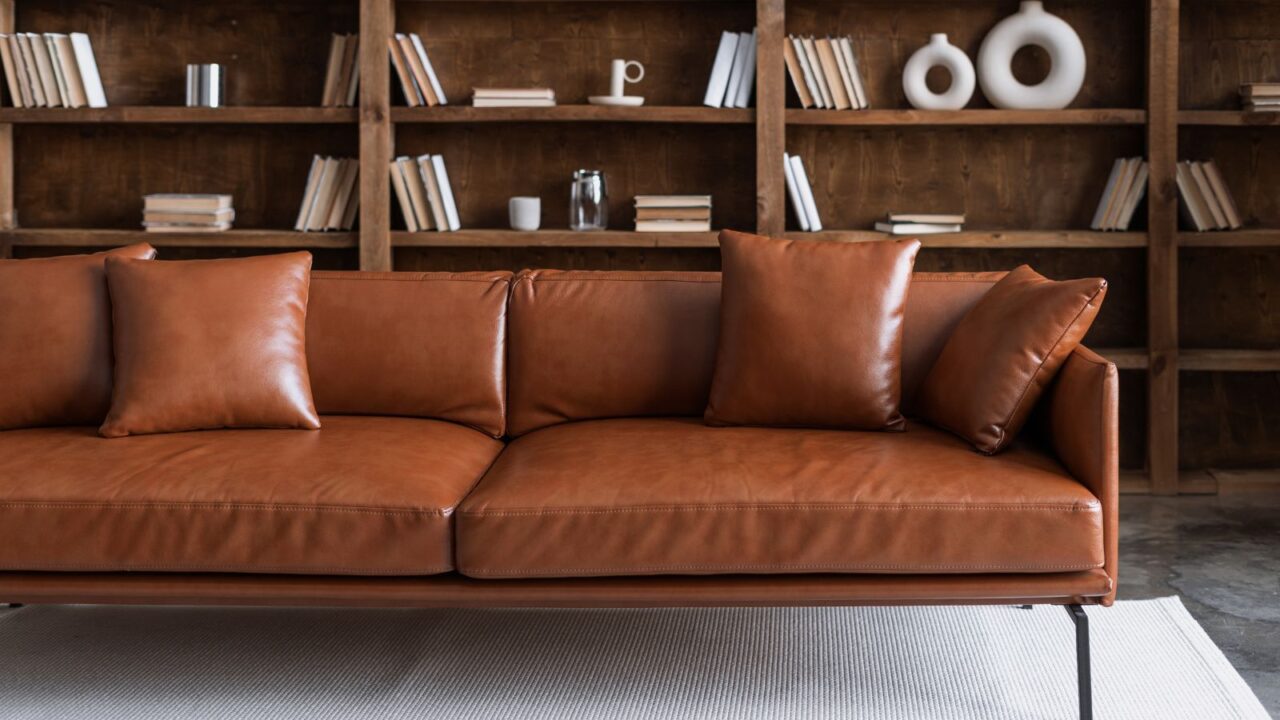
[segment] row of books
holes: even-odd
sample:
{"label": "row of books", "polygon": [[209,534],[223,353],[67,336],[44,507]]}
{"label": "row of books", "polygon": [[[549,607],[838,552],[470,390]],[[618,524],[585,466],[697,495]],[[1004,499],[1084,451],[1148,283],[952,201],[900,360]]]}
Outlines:
{"label": "row of books", "polygon": [[794,88],[803,108],[858,110],[870,108],[868,98],[850,38],[819,38],[790,35],[784,42],[784,60]]}
{"label": "row of books", "polygon": [[637,195],[634,199],[636,217],[635,226],[636,232],[706,232],[711,230],[712,195]]}
{"label": "row of books", "polygon": [[351,107],[356,105],[359,79],[358,62],[358,34],[338,34],[332,36],[321,105],[325,107]]}
{"label": "row of books", "polygon": [[391,161],[389,165],[391,180],[407,229],[411,232],[432,230],[441,231],[455,231],[461,228],[458,211],[443,156],[426,154],[416,157],[401,156]]}
{"label": "row of books", "polygon": [[704,104],[711,107],[740,108],[750,107],[756,72],[756,30],[748,33],[723,32],[713,65],[704,98]]}
{"label": "row of books", "polygon": [[230,229],[235,216],[231,195],[213,194],[151,194],[144,196],[144,215],[143,226],[147,232],[222,232]]}
{"label": "row of books", "polygon": [[1090,225],[1091,230],[1115,231],[1124,231],[1128,229],[1137,207],[1145,195],[1149,170],[1148,163],[1141,157],[1116,159],[1100,200]]}
{"label": "row of books", "polygon": [[447,104],[447,99],[420,37],[417,33],[397,33],[388,40],[391,61],[407,104],[411,107],[443,105]]}
{"label": "row of books", "polygon": [[1280,82],[1258,82],[1240,85],[1240,93],[1243,106],[1246,110],[1256,112],[1280,112]]}
{"label": "row of books", "polygon": [[315,155],[312,162],[299,214],[295,224],[295,231],[351,230],[354,226],[359,207],[360,193],[358,186],[359,161],[355,158],[335,158]]}
{"label": "row of books", "polygon": [[897,236],[908,235],[923,235],[962,232],[966,217],[962,214],[916,213],[890,213],[885,221],[875,223],[874,227],[878,231]]}
{"label": "row of books", "polygon": [[1215,163],[1211,161],[1179,161],[1176,171],[1176,180],[1181,200],[1179,204],[1182,216],[1188,225],[1196,231],[1238,229],[1243,225],[1238,209],[1222,176]]}
{"label": "row of books", "polygon": [[557,104],[554,89],[545,88],[473,88],[473,107],[553,107]]}
{"label": "row of books", "polygon": [[9,96],[14,107],[61,107],[74,108],[91,107],[98,108],[108,106],[89,36],[83,33],[62,34],[58,33],[13,33],[0,35],[0,61],[3,65]]}
{"label": "row of books", "polygon": [[790,202],[802,231],[817,232],[823,229],[811,184],[800,157],[784,153],[784,164],[785,182]]}

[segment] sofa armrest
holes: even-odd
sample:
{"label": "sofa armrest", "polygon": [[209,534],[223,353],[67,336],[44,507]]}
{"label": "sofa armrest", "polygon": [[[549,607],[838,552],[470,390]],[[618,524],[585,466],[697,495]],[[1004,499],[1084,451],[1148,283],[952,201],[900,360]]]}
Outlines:
{"label": "sofa armrest", "polygon": [[1059,460],[1074,477],[1093,492],[1102,504],[1105,569],[1112,580],[1112,591],[1101,602],[1108,606],[1114,601],[1117,576],[1118,552],[1119,419],[1118,414],[1119,377],[1116,365],[1081,345],[1068,357],[1049,392],[1048,419],[1050,442]]}

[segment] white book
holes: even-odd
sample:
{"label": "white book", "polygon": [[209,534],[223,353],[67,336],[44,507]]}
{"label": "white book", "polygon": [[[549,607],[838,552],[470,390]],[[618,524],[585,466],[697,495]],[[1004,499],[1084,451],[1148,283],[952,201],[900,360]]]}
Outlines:
{"label": "white book", "polygon": [[636,232],[707,232],[711,230],[711,220],[636,220],[635,225]]}
{"label": "white book", "polygon": [[1124,199],[1127,195],[1141,163],[1141,158],[1126,158],[1116,185],[1114,189],[1101,223],[1101,229],[1105,230],[1114,228],[1120,216]]}
{"label": "white book", "polygon": [[408,232],[415,232],[419,230],[403,175],[399,163],[393,159],[389,164],[390,177]]}
{"label": "white book", "polygon": [[461,229],[460,217],[442,155],[433,155],[431,159],[434,167],[435,173],[444,202],[450,232]]}
{"label": "white book", "polygon": [[839,39],[837,44],[844,58],[849,69],[859,109],[866,109],[870,107],[861,73],[853,49],[852,41],[848,36]]}
{"label": "white book", "polygon": [[737,33],[725,31],[722,35],[720,44],[716,54],[706,92],[704,96],[704,105],[712,107],[721,107],[724,101],[729,83],[729,78],[736,52],[739,37]]}
{"label": "white book", "polygon": [[634,199],[635,208],[669,208],[712,207],[712,195],[636,195]]}
{"label": "white book", "polygon": [[306,226],[307,231],[321,231],[325,229],[340,178],[342,163],[339,158],[325,158],[313,205],[308,215]]}
{"label": "white book", "polygon": [[346,106],[351,107],[357,106],[360,75],[359,64],[359,56],[358,35],[349,35],[348,43],[357,45],[354,52],[355,58],[348,68],[348,74],[346,79],[345,92]]}
{"label": "white book", "polygon": [[920,235],[961,232],[962,226],[958,224],[906,223],[876,222],[875,230],[893,235]]}
{"label": "white book", "polygon": [[833,95],[827,83],[817,51],[816,42],[812,37],[802,38],[802,43],[804,48],[817,85],[825,107],[829,109],[835,109],[836,105]]}
{"label": "white book", "polygon": [[940,224],[963,224],[966,217],[962,214],[934,213],[889,213],[888,220],[892,223],[917,223]]}
{"label": "white book", "polygon": [[440,105],[447,105],[447,100],[445,94],[427,54],[425,47],[420,37],[417,33],[410,33],[409,36],[428,77],[429,83],[437,98]]}
{"label": "white book", "polygon": [[0,62],[2,62],[10,97],[14,107],[23,108],[24,104],[20,85],[17,74],[17,67],[13,59],[12,48],[7,34],[0,34]]}
{"label": "white book", "polygon": [[449,231],[449,226],[444,201],[436,175],[431,155],[421,155],[416,160],[420,178],[425,189],[425,193],[428,209],[432,216],[432,224],[437,231]]}
{"label": "white book", "polygon": [[1221,206],[1204,171],[1202,162],[1189,162],[1189,167],[1196,184],[1213,220],[1214,229],[1228,229],[1229,226],[1225,212]]}
{"label": "white book", "polygon": [[473,88],[473,99],[530,99],[555,100],[554,90],[549,88]]}
{"label": "white book", "polygon": [[46,104],[50,107],[63,107],[62,95],[59,89],[49,49],[44,39],[40,34],[28,33],[26,35],[30,42],[36,66],[46,100]]}
{"label": "white book", "polygon": [[786,187],[791,205],[802,231],[809,231],[810,227],[807,214],[804,209],[803,202],[797,187],[795,175],[790,160],[790,154],[784,153],[784,170]]}
{"label": "white book", "polygon": [[473,98],[473,107],[555,107],[557,102],[553,99],[519,98]]}
{"label": "white book", "polygon": [[339,86],[339,76],[343,69],[342,65],[347,39],[346,35],[334,33],[331,37],[330,51],[326,67],[326,72],[322,95],[321,105],[327,107],[336,105]]}
{"label": "white book", "polygon": [[325,230],[338,230],[342,229],[343,220],[350,202],[350,198],[355,188],[358,177],[359,160],[352,158],[340,159],[341,166],[340,179],[336,189],[334,201],[331,206],[325,226]]}
{"label": "white book", "polygon": [[857,110],[862,108],[857,96],[852,80],[850,69],[839,38],[830,39],[841,82],[851,105],[851,110]]}
{"label": "white book", "polygon": [[48,106],[44,90],[44,85],[37,64],[30,38],[25,33],[16,33],[13,37],[17,40],[20,52],[22,56],[27,78],[35,107],[44,107]]}
{"label": "white book", "polygon": [[816,82],[813,69],[809,62],[803,39],[792,35],[789,40],[792,44],[797,56],[797,60],[800,66],[808,90],[813,99],[814,107],[823,109],[827,107]]}
{"label": "white book", "polygon": [[68,35],[55,33],[51,33],[46,36],[52,39],[53,46],[56,50],[56,56],[61,67],[70,101],[67,106],[74,108],[81,108],[89,104],[84,82],[77,63],[73,43]]}
{"label": "white book", "polygon": [[1230,229],[1238,229],[1243,225],[1238,209],[1221,173],[1213,160],[1203,162],[1203,168],[1210,182],[1214,193],[1226,215]]}
{"label": "white book", "polygon": [[[749,35],[743,34],[739,42],[746,42],[748,50],[733,106],[739,108],[749,108],[754,87],[756,74],[757,38],[756,30],[754,30]],[[726,100],[726,105],[730,104]]]}
{"label": "white book", "polygon": [[1125,199],[1118,219],[1112,229],[1124,231],[1128,229],[1137,207],[1146,191],[1149,172],[1149,167],[1147,161],[1141,161],[1129,192]]}
{"label": "white book", "polygon": [[95,57],[91,45],[89,35],[82,33],[71,33],[70,37],[73,47],[77,65],[85,90],[88,106],[94,108],[102,108],[108,105]]}
{"label": "white book", "polygon": [[1179,207],[1189,225],[1196,231],[1204,231],[1212,229],[1212,220],[1208,215],[1207,209],[1201,207],[1195,182],[1188,167],[1188,162],[1177,162],[1176,171],[1176,183],[1179,190],[1181,200]]}
{"label": "white book", "polygon": [[721,104],[722,107],[733,107],[736,101],[738,88],[742,80],[743,73],[747,63],[747,56],[750,50],[750,35],[746,33],[738,33],[733,61],[729,75],[726,92]]}
{"label": "white book", "polygon": [[1091,230],[1103,230],[1102,221],[1116,191],[1116,187],[1125,162],[1124,158],[1117,158],[1114,162],[1111,172],[1107,181],[1090,225]]}
{"label": "white book", "polygon": [[424,231],[435,229],[440,229],[435,224],[430,209],[428,198],[428,190],[419,170],[419,166],[413,157],[403,156],[397,159],[411,203],[412,208],[419,230]]}
{"label": "white book", "polygon": [[823,228],[817,208],[815,199],[810,182],[800,157],[792,155],[789,159],[795,178],[795,183],[798,189],[810,227],[810,231],[815,232],[821,231]]}
{"label": "white book", "polygon": [[54,39],[50,34],[46,34],[42,39],[49,56],[57,87],[59,96],[62,106],[70,108],[72,103],[61,62],[59,61],[58,52]]}

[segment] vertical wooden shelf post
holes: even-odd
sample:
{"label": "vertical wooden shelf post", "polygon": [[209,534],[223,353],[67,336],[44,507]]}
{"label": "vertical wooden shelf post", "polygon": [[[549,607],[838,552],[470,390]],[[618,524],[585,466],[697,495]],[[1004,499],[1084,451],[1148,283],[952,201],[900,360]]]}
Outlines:
{"label": "vertical wooden shelf post", "polygon": [[[14,180],[14,158],[13,127],[11,123],[0,124],[0,230],[8,230],[16,227]],[[10,33],[14,31],[15,15],[15,0],[0,0],[0,33]],[[12,246],[10,240],[0,238],[0,258],[12,257]]]}
{"label": "vertical wooden shelf post", "polygon": [[1147,102],[1148,107],[1147,148],[1149,165],[1147,278],[1148,282],[1148,466],[1153,494],[1169,495],[1178,493],[1178,426],[1178,321],[1177,194],[1176,183],[1179,58],[1179,0],[1149,0]]}
{"label": "vertical wooden shelf post", "polygon": [[360,158],[360,231],[359,246],[360,270],[387,271],[392,270],[392,252],[390,234],[390,182],[387,168],[393,152],[390,113],[391,90],[387,43],[394,30],[394,0],[360,0],[359,60],[360,84],[359,144]]}
{"label": "vertical wooden shelf post", "polygon": [[757,0],[756,147],[757,233],[778,237],[785,231],[785,175],[783,165],[785,146],[785,66],[782,52],[785,33],[785,0]]}

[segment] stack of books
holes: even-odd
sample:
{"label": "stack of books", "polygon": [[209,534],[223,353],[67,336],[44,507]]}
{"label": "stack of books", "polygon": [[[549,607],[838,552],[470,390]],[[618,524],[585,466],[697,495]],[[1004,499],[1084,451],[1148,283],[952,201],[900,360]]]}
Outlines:
{"label": "stack of books", "polygon": [[335,158],[315,155],[312,162],[299,214],[295,224],[295,231],[351,230],[354,226],[359,206],[360,194],[358,183],[359,160],[355,158]]}
{"label": "stack of books", "polygon": [[325,107],[351,107],[356,105],[359,78],[358,65],[358,34],[333,34],[327,67],[321,105]]}
{"label": "stack of books", "polygon": [[401,156],[390,162],[389,168],[391,179],[407,229],[411,232],[434,230],[439,231],[457,231],[461,228],[458,210],[442,155],[427,155],[415,157]]}
{"label": "stack of books", "polygon": [[791,206],[803,231],[816,232],[823,230],[811,184],[800,157],[784,153],[784,162],[785,182]]}
{"label": "stack of books", "polygon": [[14,33],[0,35],[0,55],[11,101],[14,107],[65,107],[69,108],[106,107],[107,102],[89,37],[83,33],[59,34]]}
{"label": "stack of books", "polygon": [[1141,157],[1116,159],[1090,226],[1094,230],[1127,230],[1137,207],[1145,195],[1149,170],[1147,162]]}
{"label": "stack of books", "polygon": [[415,33],[397,33],[388,40],[391,61],[407,104],[411,107],[444,105],[448,102],[446,97],[419,35]]}
{"label": "stack of books", "polygon": [[153,194],[144,196],[144,227],[147,232],[222,232],[230,229],[235,216],[231,195],[207,194]]}
{"label": "stack of books", "polygon": [[635,228],[637,232],[706,232],[711,230],[712,195],[636,195],[635,200],[636,219]]}
{"label": "stack of books", "polygon": [[742,108],[750,107],[752,93],[754,88],[756,68],[756,32],[747,33],[723,32],[714,61],[703,104],[711,107]]}
{"label": "stack of books", "polygon": [[784,42],[784,59],[794,88],[803,108],[858,110],[869,108],[865,86],[854,53],[851,39],[847,37],[818,39],[791,35]]}
{"label": "stack of books", "polygon": [[1237,229],[1243,225],[1238,209],[1220,172],[1214,162],[1180,161],[1177,167],[1176,180],[1180,195],[1182,216],[1189,226],[1198,231]]}
{"label": "stack of books", "polygon": [[1280,112],[1280,82],[1261,82],[1257,83],[1246,83],[1240,86],[1241,99],[1245,110],[1253,112]]}
{"label": "stack of books", "polygon": [[875,230],[893,235],[922,235],[961,232],[966,218],[963,214],[909,213],[890,213],[885,222],[876,222]]}
{"label": "stack of books", "polygon": [[473,106],[478,107],[552,107],[556,105],[556,97],[553,89],[545,88],[473,88]]}

